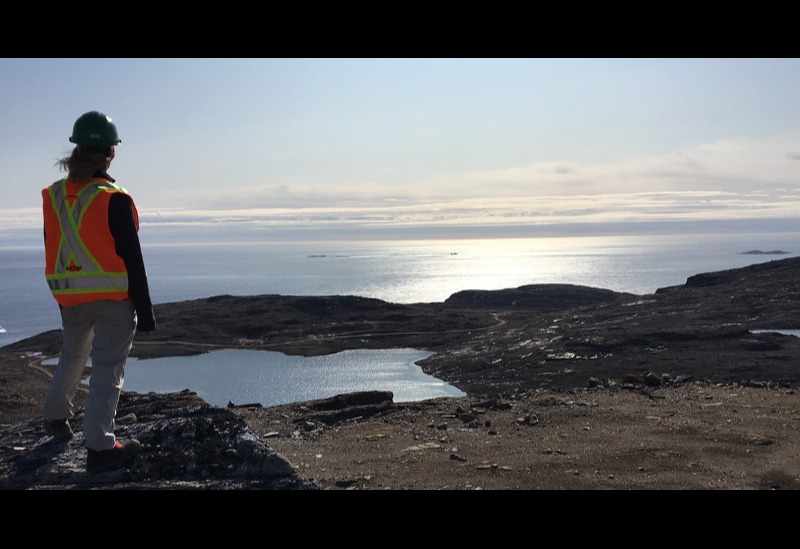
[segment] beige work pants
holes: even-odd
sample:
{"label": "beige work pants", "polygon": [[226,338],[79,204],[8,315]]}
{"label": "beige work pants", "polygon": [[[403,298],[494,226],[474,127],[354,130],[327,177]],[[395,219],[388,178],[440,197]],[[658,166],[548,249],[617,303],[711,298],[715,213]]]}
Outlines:
{"label": "beige work pants", "polygon": [[113,301],[103,300],[61,309],[63,341],[58,363],[44,402],[43,415],[45,420],[70,419],[74,417],[73,401],[89,358],[91,355],[91,371],[89,381],[89,390],[85,401],[83,430],[86,446],[94,450],[107,450],[114,446],[116,439],[114,434],[116,410],[124,379],[124,367],[131,348],[136,328],[136,313],[132,301]]}

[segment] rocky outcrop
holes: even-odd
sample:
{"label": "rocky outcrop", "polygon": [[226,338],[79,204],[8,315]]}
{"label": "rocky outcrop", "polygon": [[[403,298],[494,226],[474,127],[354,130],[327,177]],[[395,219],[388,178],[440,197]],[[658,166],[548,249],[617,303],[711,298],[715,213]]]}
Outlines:
{"label": "rocky outcrop", "polygon": [[81,429],[82,412],[71,421],[75,434],[69,442],[57,442],[45,434],[41,419],[20,422],[0,429],[0,489],[194,489],[316,490],[320,488],[316,482],[299,479],[294,467],[251,430],[239,417],[229,410],[210,406],[193,392],[185,391],[178,393],[156,394],[123,393],[119,404],[117,435],[121,439],[137,438],[143,445],[135,463],[129,468],[90,476],[85,472],[86,450]]}
{"label": "rocky outcrop", "polygon": [[567,390],[586,387],[592,378],[618,380],[628,376],[643,377],[649,372],[677,379],[690,377],[722,383],[800,385],[800,338],[781,334],[779,330],[800,329],[800,258],[787,258],[719,272],[702,273],[689,277],[684,285],[661,288],[653,294],[625,297],[593,305],[555,310],[498,310],[505,323],[502,328],[476,332],[471,340],[450,346],[446,352],[436,353],[420,363],[427,374],[444,380],[471,395],[512,394],[518,391],[539,388]]}
{"label": "rocky outcrop", "polygon": [[457,292],[444,301],[446,305],[470,308],[501,310],[514,309],[531,309],[541,311],[553,311],[611,302],[621,299],[633,297],[635,294],[616,292],[609,290],[576,285],[562,284],[540,284],[536,285],[527,285],[512,289],[492,290],[468,290]]}
{"label": "rocky outcrop", "polygon": [[[299,423],[309,424],[320,423],[326,425],[331,425],[342,422],[373,416],[390,408],[393,403],[393,393],[389,391],[364,391],[334,396],[328,398],[306,401],[297,405],[298,411],[294,422]],[[246,407],[249,405],[241,405],[237,407]],[[230,402],[228,407],[234,407]]]}

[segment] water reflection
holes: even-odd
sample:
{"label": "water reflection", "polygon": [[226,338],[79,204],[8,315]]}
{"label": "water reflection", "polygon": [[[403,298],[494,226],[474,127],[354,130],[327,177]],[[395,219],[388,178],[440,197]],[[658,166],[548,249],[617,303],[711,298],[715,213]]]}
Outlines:
{"label": "water reflection", "polygon": [[415,362],[430,356],[430,352],[412,349],[369,350],[361,349],[314,357],[291,356],[271,351],[223,350],[190,357],[172,357],[144,360],[129,359],[126,369],[124,389],[137,392],[172,392],[189,389],[214,406],[224,407],[230,402],[237,404],[259,403],[266,406],[323,398],[354,391],[383,390],[393,391],[395,402],[419,401],[432,398],[466,396],[459,389],[424,373]]}

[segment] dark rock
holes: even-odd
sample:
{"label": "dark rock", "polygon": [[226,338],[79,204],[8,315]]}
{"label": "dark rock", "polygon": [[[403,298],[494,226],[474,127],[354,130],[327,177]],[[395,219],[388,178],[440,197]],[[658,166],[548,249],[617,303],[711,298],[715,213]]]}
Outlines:
{"label": "dark rock", "polygon": [[656,387],[661,385],[662,381],[657,375],[652,372],[648,372],[644,377],[644,382],[647,386],[652,387]]}
{"label": "dark rock", "polygon": [[291,464],[251,431],[238,416],[224,409],[212,407],[192,392],[184,391],[179,393],[157,394],[123,393],[117,412],[128,420],[117,426],[117,435],[122,440],[136,438],[142,443],[142,449],[134,464],[128,468],[91,476],[85,473],[86,453],[82,431],[82,414],[78,414],[71,423],[75,434],[69,442],[58,443],[45,434],[41,419],[22,422],[0,429],[0,489],[107,489],[111,488],[146,489],[209,489],[320,490],[318,483],[301,479]]}
{"label": "dark rock", "polygon": [[[343,421],[372,416],[388,409],[393,404],[393,393],[389,391],[363,391],[333,396],[328,398],[305,401],[300,407],[301,411],[294,421],[298,423],[303,423],[305,430],[309,431],[316,428],[313,422],[319,422],[326,425],[332,425]],[[248,405],[249,408],[255,405]]]}
{"label": "dark rock", "polygon": [[494,290],[468,290],[457,292],[445,300],[445,305],[453,305],[465,308],[492,309],[531,309],[543,311],[552,311],[610,302],[623,298],[631,298],[633,294],[616,292],[609,290],[569,284],[539,284],[537,285],[527,285],[512,289]]}

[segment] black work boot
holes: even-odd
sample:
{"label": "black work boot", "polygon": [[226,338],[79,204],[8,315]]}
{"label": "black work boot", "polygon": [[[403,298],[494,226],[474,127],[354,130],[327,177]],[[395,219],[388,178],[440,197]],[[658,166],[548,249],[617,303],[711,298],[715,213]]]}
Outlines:
{"label": "black work boot", "polygon": [[73,432],[67,419],[59,419],[57,420],[44,421],[45,432],[59,442],[64,442],[70,440],[73,436]]}
{"label": "black work boot", "polygon": [[89,475],[92,475],[130,465],[134,462],[141,446],[140,442],[134,438],[121,444],[118,440],[112,449],[101,451],[87,449],[87,461],[86,470]]}

